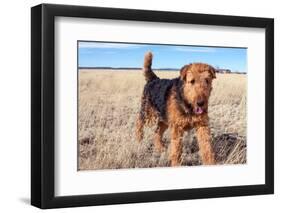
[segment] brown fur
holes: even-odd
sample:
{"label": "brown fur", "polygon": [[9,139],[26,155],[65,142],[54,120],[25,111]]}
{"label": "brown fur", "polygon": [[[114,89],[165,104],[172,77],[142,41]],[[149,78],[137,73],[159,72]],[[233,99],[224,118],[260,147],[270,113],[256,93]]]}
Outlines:
{"label": "brown fur", "polygon": [[[162,140],[163,134],[167,128],[170,128],[171,136],[171,149],[170,158],[172,167],[180,165],[180,161],[182,150],[182,139],[184,132],[193,128],[196,130],[196,134],[200,151],[199,151],[203,164],[208,165],[215,164],[214,154],[211,142],[210,130],[208,124],[209,120],[208,115],[208,102],[212,87],[212,81],[215,77],[215,69],[210,65],[202,63],[195,63],[184,66],[181,70],[179,79],[165,80],[159,79],[151,69],[152,59],[152,53],[146,53],[143,72],[147,83],[145,87],[141,102],[141,109],[136,124],[136,132],[138,141],[141,141],[143,137],[143,128],[145,124],[151,124],[155,123],[157,126],[154,137],[154,142],[155,146],[158,151],[164,151],[164,146]],[[155,88],[160,88],[159,91],[155,91]]]}

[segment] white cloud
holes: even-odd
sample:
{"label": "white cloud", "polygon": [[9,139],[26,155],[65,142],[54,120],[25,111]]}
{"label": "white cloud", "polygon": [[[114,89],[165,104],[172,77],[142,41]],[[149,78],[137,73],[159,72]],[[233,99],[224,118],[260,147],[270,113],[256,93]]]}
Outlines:
{"label": "white cloud", "polygon": [[124,49],[137,48],[140,46],[138,45],[131,44],[117,43],[104,43],[100,42],[102,43],[94,42],[79,42],[79,48],[107,48]]}
{"label": "white cloud", "polygon": [[209,53],[215,52],[217,51],[213,48],[203,47],[175,47],[176,52],[177,51],[188,52],[194,52]]}

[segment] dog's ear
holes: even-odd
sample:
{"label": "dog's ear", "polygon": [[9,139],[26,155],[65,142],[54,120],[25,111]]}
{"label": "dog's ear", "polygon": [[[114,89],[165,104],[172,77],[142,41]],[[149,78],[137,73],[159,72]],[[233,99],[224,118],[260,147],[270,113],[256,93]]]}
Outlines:
{"label": "dog's ear", "polygon": [[211,75],[212,79],[215,79],[216,77],[216,69],[210,66],[209,72]]}
{"label": "dog's ear", "polygon": [[186,77],[186,75],[191,65],[190,64],[188,65],[183,66],[180,70],[180,79],[184,81],[185,81]]}

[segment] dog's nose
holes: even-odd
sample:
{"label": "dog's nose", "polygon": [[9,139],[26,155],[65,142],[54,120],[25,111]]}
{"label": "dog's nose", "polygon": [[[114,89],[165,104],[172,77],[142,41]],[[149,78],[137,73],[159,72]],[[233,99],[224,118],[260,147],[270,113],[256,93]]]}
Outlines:
{"label": "dog's nose", "polygon": [[201,107],[204,105],[204,100],[199,100],[198,102],[197,100],[197,104],[200,108]]}

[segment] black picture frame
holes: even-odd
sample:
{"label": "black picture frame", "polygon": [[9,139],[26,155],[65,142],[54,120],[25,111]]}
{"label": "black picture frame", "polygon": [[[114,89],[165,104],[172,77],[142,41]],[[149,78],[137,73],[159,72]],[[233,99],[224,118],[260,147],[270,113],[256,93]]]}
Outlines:
{"label": "black picture frame", "polygon": [[[31,204],[43,209],[50,208],[70,207],[113,204],[148,202],[176,200],[206,198],[216,198],[220,197],[270,194],[274,193],[274,20],[270,18],[263,18],[234,16],[214,15],[187,13],[156,11],[123,9],[119,9],[96,7],[74,6],[46,4],[42,4],[31,8]],[[62,196],[57,197],[54,195],[55,183],[54,159],[55,141],[55,72],[54,65],[55,56],[54,52],[55,48],[54,43],[54,21],[57,16],[69,17],[92,18],[154,22],[228,26],[259,28],[265,29],[266,38],[265,42],[266,46],[265,51],[265,103],[265,134],[265,184],[257,185],[235,186],[230,186],[209,188],[169,190],[103,194],[84,195]]]}

